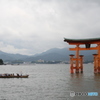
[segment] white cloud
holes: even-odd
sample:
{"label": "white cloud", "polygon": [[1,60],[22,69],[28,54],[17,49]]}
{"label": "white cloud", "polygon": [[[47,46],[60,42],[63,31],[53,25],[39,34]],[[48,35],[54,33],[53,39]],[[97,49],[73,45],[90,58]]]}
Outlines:
{"label": "white cloud", "polygon": [[[100,19],[99,15],[100,7],[100,2],[97,0],[73,0],[25,0],[1,0],[0,3],[0,42],[1,44],[0,49],[6,52],[15,53],[28,54],[32,54],[39,53],[51,48],[60,47],[64,47],[68,46],[67,44],[63,42],[63,37],[70,38],[84,38],[99,37],[100,35],[100,27],[99,29],[100,23]],[[5,50],[10,49],[7,51]]]}
{"label": "white cloud", "polygon": [[7,45],[2,42],[0,42],[0,50],[8,53],[13,53],[14,54],[19,53],[25,55],[27,53],[29,55],[31,54],[26,50],[28,49],[21,49],[15,48],[15,47],[11,45]]}

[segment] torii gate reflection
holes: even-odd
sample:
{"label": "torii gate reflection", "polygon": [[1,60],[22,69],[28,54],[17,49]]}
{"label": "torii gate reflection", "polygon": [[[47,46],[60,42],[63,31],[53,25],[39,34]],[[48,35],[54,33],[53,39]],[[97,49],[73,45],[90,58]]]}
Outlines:
{"label": "torii gate reflection", "polygon": [[[100,38],[96,38],[82,39],[70,39],[64,38],[64,42],[70,43],[68,44],[71,45],[76,45],[76,47],[74,48],[69,48],[69,50],[74,51],[76,51],[76,54],[74,55],[70,55],[70,73],[74,74],[72,73],[74,73],[74,69],[76,73],[80,73],[79,72],[83,73],[83,55],[79,55],[79,50],[97,50],[97,54],[93,54],[94,58],[94,73],[100,73]],[[96,46],[95,47],[91,47],[91,44],[96,44]],[[80,45],[85,45],[85,47],[80,47]]]}

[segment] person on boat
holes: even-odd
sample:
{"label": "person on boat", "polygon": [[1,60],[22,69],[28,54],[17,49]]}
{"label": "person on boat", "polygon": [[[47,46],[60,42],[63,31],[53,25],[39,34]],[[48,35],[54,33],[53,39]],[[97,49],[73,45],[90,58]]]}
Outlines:
{"label": "person on boat", "polygon": [[7,76],[10,76],[10,74],[7,74]]}
{"label": "person on boat", "polygon": [[18,76],[19,76],[18,72],[17,75]]}
{"label": "person on boat", "polygon": [[22,70],[20,73],[20,76],[22,76]]}

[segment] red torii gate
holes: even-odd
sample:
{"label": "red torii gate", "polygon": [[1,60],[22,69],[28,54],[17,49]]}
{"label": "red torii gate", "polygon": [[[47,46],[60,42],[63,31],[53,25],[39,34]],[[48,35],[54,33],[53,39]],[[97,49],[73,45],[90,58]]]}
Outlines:
{"label": "red torii gate", "polygon": [[[77,74],[78,73],[80,72],[83,73],[83,55],[79,55],[79,50],[97,50],[97,54],[93,54],[94,58],[94,73],[100,73],[100,38],[96,38],[82,39],[70,39],[64,38],[64,42],[70,43],[68,44],[71,45],[76,45],[76,47],[74,48],[69,48],[69,50],[74,51],[76,51],[76,55],[70,55],[70,64],[71,64],[70,68],[70,72],[73,73],[74,73],[74,68]],[[96,47],[91,47],[91,44],[97,44]],[[81,45],[85,45],[85,47],[78,47]]]}

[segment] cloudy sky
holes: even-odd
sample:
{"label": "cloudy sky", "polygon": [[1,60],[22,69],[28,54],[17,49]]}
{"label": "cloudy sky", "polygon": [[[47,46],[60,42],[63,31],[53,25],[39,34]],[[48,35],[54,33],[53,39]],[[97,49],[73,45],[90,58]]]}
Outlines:
{"label": "cloudy sky", "polygon": [[100,0],[0,0],[0,50],[5,52],[12,53],[18,53],[28,55],[34,55],[34,54],[43,52],[51,48],[63,48],[68,46],[68,44],[64,42],[63,43],[64,37],[69,38],[89,38],[100,37]]}

